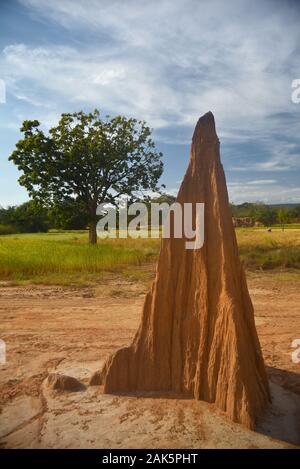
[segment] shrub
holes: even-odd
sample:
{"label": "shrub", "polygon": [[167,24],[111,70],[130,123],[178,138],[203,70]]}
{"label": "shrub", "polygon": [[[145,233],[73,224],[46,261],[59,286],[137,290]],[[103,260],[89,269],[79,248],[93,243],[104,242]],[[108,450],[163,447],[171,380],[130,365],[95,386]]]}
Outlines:
{"label": "shrub", "polygon": [[6,225],[0,224],[0,235],[5,235],[17,233],[17,228],[11,225]]}

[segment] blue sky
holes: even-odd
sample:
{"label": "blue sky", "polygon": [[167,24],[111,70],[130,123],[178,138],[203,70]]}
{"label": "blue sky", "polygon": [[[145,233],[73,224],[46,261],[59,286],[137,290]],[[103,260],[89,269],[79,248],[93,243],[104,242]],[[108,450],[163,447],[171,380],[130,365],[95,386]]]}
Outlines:
{"label": "blue sky", "polygon": [[291,81],[300,77],[300,2],[277,0],[232,1],[180,0],[30,0],[10,1],[0,0],[0,78],[6,83],[6,103],[0,104],[0,205],[16,204],[27,200],[27,193],[18,185],[18,171],[7,159],[20,135],[19,128],[24,119],[37,118],[46,129],[56,124],[60,113],[70,111],[99,109],[112,115],[120,113],[146,120],[154,130],[155,142],[164,155],[165,170],[162,179],[168,191],[175,194],[187,166],[191,136],[198,117],[209,110],[214,113],[219,137],[221,141],[221,157],[225,170],[231,201],[238,203],[247,201],[284,202],[300,202],[300,104],[294,104],[291,99]]}

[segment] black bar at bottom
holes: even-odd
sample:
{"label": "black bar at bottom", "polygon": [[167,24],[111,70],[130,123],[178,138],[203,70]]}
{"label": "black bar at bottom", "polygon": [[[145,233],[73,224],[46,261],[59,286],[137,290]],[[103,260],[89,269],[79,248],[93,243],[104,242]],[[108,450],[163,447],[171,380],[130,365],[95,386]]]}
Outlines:
{"label": "black bar at bottom", "polygon": [[287,464],[300,461],[300,449],[268,450],[258,450],[254,449],[246,450],[208,450],[186,449],[182,450],[170,449],[159,450],[149,449],[133,449],[129,450],[107,449],[91,450],[39,449],[27,450],[19,449],[13,450],[7,449],[0,452],[0,460],[3,466],[4,461],[10,464],[24,464],[29,463],[34,466],[35,462],[39,467],[44,464],[65,464],[73,467],[84,466],[107,467],[116,464],[126,467],[131,467],[135,468],[143,466],[147,464],[149,468],[153,465],[157,466],[169,464],[184,464],[189,466],[206,467],[208,463],[215,463],[220,464],[229,463],[231,467],[241,467],[241,464],[255,464],[255,463],[271,465],[277,467],[286,467]]}

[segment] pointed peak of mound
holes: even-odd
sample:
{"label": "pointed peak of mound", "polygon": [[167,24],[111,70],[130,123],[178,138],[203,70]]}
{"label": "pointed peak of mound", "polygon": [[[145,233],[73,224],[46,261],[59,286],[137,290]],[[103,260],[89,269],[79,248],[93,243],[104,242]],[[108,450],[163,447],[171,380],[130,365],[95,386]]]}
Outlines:
{"label": "pointed peak of mound", "polygon": [[213,113],[209,111],[199,118],[194,131],[193,138],[193,142],[197,141],[206,142],[214,142],[218,141],[216,130],[215,121]]}

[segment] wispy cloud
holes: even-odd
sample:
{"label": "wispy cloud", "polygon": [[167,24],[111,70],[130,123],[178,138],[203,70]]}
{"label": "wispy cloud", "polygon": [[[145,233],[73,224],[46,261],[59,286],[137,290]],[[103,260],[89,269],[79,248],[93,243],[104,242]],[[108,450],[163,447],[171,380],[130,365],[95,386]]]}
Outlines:
{"label": "wispy cloud", "polygon": [[[154,6],[153,2],[90,0],[88,9],[84,0],[22,0],[23,4],[40,19],[47,18],[70,30],[91,30],[91,42],[77,47],[62,46],[34,47],[24,44],[8,45],[3,52],[2,63],[9,79],[19,88],[24,88],[24,80],[29,80],[43,90],[57,93],[58,99],[62,96],[71,102],[94,103],[106,109],[138,115],[147,119],[156,127],[177,125],[191,127],[200,114],[210,109],[215,112],[221,134],[228,138],[239,138],[246,129],[249,136],[255,135],[263,129],[265,133],[272,132],[272,125],[263,121],[267,116],[292,109],[290,84],[300,62],[293,55],[300,40],[299,11],[286,6],[274,8],[274,1],[255,2],[255,8],[248,10],[246,1],[182,1],[162,0]],[[287,23],[289,34],[285,34]]]}
{"label": "wispy cloud", "polygon": [[[190,140],[192,129],[199,116],[210,109],[214,112],[227,171],[243,176],[248,172],[267,173],[270,181],[287,171],[300,170],[300,144],[299,119],[300,107],[291,102],[291,81],[300,76],[299,46],[300,42],[300,9],[296,2],[253,1],[237,0],[226,2],[219,0],[165,0],[147,2],[135,0],[91,0],[88,3],[84,0],[19,0],[34,24],[42,24],[47,28],[50,23],[62,31],[61,38],[54,41],[49,35],[42,41],[7,42],[0,55],[1,73],[6,82],[8,93],[28,108],[14,107],[10,113],[13,121],[31,116],[39,119],[46,125],[53,124],[62,111],[98,107],[106,113],[121,113],[146,119],[155,130],[156,141],[166,145],[186,145]],[[255,194],[257,183],[247,184],[249,193]],[[9,125],[5,119],[1,125]],[[264,182],[270,188],[273,183]],[[257,180],[257,173],[251,179]]]}
{"label": "wispy cloud", "polygon": [[266,203],[282,203],[286,202],[295,203],[299,203],[300,197],[300,187],[293,187],[285,186],[281,184],[272,184],[272,189],[271,190],[268,184],[263,184],[255,186],[255,190],[253,190],[253,185],[241,183],[235,184],[228,184],[229,197],[232,202],[237,204],[245,202],[245,201],[252,202],[262,201]]}
{"label": "wispy cloud", "polygon": [[[253,186],[251,185],[259,186],[263,186],[267,184],[274,184],[278,181],[277,180],[271,179],[261,179],[257,180],[244,181],[243,184],[244,185],[248,185]],[[232,182],[231,184],[229,181],[228,185],[235,186],[240,185],[242,184],[238,182],[236,183]]]}

